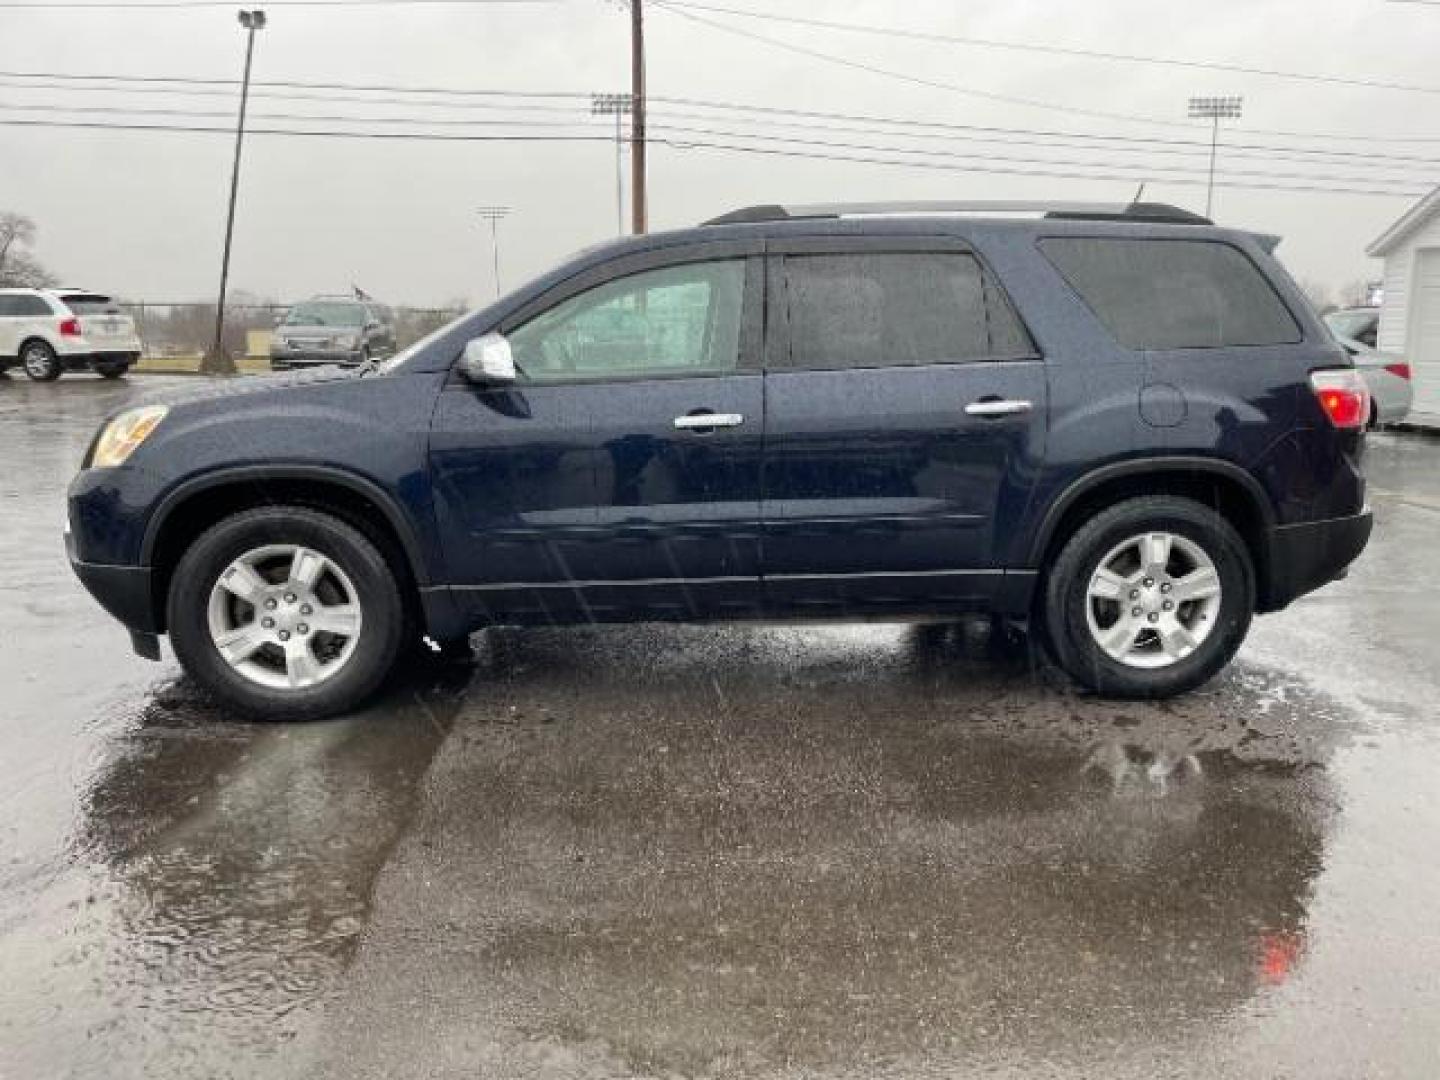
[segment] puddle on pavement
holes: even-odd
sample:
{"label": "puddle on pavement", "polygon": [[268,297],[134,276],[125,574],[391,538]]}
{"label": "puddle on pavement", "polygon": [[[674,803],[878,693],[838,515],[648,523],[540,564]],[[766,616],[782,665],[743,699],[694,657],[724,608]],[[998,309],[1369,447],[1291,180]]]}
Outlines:
{"label": "puddle on pavement", "polygon": [[[389,1075],[421,1075],[408,1062],[429,1039],[487,1045],[483,1067],[495,1075],[755,1075],[782,1072],[870,1075],[1010,1047],[1093,1047],[1113,1040],[1175,1042],[1177,1026],[1225,1016],[1287,978],[1305,961],[1307,905],[1336,809],[1325,761],[1348,735],[1345,713],[1278,674],[1242,666],[1204,693],[1163,704],[1109,702],[1065,692],[1018,653],[993,654],[949,633],[862,627],[822,631],[638,627],[600,630],[495,632],[450,745],[429,776],[427,807],[383,882],[372,930],[328,1019],[332,1040]],[[447,897],[444,920],[417,917],[415,882],[424,879],[427,895]],[[421,986],[430,988],[423,1015],[392,1021]]]}
{"label": "puddle on pavement", "polygon": [[374,877],[412,813],[417,784],[452,724],[472,671],[454,668],[415,673],[373,708],[344,720],[277,726],[232,722],[182,681],[163,686],[133,715],[114,718],[87,783],[68,865],[32,892],[33,904],[8,911],[0,935],[6,959],[0,994],[0,1075],[273,1075],[284,1072],[288,1045],[303,1028],[303,1014],[343,968],[363,927]]}

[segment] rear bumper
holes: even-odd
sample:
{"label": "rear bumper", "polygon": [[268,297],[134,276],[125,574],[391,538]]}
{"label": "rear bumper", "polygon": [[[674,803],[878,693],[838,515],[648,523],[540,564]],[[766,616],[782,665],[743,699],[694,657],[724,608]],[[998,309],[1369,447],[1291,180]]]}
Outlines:
{"label": "rear bumper", "polygon": [[130,367],[139,361],[140,351],[106,351],[60,354],[59,358],[64,368],[69,371],[84,370],[98,363],[123,363]]}
{"label": "rear bumper", "polygon": [[1359,514],[1320,521],[1278,527],[1271,530],[1268,539],[1268,588],[1260,606],[1261,611],[1279,610],[1295,599],[1343,576],[1349,566],[1366,546],[1373,528],[1373,516],[1367,508]]}

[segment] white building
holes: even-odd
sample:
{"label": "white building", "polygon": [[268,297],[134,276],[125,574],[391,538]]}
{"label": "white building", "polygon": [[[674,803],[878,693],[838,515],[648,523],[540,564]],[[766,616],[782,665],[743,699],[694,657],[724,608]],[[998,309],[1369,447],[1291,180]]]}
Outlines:
{"label": "white building", "polygon": [[1411,363],[1414,392],[1414,411],[1440,416],[1440,187],[1436,188],[1414,205],[1367,248],[1367,254],[1384,260],[1383,290],[1377,347],[1400,355]]}

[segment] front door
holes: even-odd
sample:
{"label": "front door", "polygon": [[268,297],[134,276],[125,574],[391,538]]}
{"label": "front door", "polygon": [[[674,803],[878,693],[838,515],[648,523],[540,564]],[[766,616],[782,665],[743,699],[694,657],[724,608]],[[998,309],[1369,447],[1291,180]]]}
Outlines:
{"label": "front door", "polygon": [[503,392],[458,386],[443,395],[431,444],[438,491],[455,522],[448,527],[453,583],[479,619],[523,621],[717,617],[758,612],[759,491],[763,424],[763,382],[759,359],[760,259],[732,252],[721,258],[704,245],[620,265],[577,284],[562,285],[504,326],[521,379]]}
{"label": "front door", "polygon": [[1043,455],[1047,384],[1043,364],[1008,301],[973,253],[952,241],[873,238],[788,243],[772,263],[772,332],[767,364],[763,563],[766,599],[772,608],[837,614],[892,609],[961,609],[993,600],[1006,588],[998,541],[1021,514]]}

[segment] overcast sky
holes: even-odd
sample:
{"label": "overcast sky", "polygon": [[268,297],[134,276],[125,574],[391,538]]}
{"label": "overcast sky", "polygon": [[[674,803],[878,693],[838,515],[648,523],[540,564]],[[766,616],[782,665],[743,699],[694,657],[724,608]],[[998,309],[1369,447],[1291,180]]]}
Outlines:
{"label": "overcast sky", "polygon": [[[1440,95],[844,32],[689,9],[690,15],[918,80],[1074,110],[1010,103],[826,62],[646,5],[651,96],[1004,128],[1008,145],[905,135],[907,129],[824,131],[842,121],[809,120],[804,127],[757,127],[755,115],[655,103],[652,125],[725,131],[679,138],[854,157],[900,158],[902,146],[925,151],[909,161],[965,167],[965,171],[654,146],[650,155],[652,227],[680,227],[744,203],[902,198],[1128,199],[1145,173],[1180,163],[1202,187],[1151,179],[1145,197],[1203,210],[1205,149],[1156,155],[1158,144],[1098,143],[1079,134],[1188,141],[1209,139],[1209,128],[1184,119],[1189,95],[1244,94],[1244,117],[1222,129],[1221,174],[1255,183],[1423,191],[1440,181]],[[432,304],[491,295],[489,233],[474,211],[487,203],[515,208],[500,228],[502,277],[512,285],[572,251],[615,234],[614,130],[579,98],[441,99],[371,94],[362,102],[314,92],[309,100],[254,99],[255,125],[378,131],[593,135],[592,142],[430,142],[252,136],[245,149],[232,277],[233,286],[282,300],[359,285],[394,303]],[[1191,4],[1158,0],[1060,0],[762,3],[758,0],[705,0],[719,6],[941,34],[1266,68],[1440,88],[1440,3],[1377,0],[1208,0]],[[70,283],[155,301],[211,298],[215,289],[233,141],[224,135],[16,127],[0,124],[0,208],[26,212],[40,227],[39,255]],[[296,7],[275,3],[256,46],[255,80],[584,94],[629,88],[628,14],[614,0],[561,0],[551,3]],[[234,122],[235,90],[189,96],[52,89],[13,73],[239,78],[244,42],[233,8],[59,10],[57,4],[20,7],[0,3],[0,119],[126,122],[123,113],[59,113],[14,105],[176,110],[217,116],[132,115],[128,122],[222,127]],[[1221,222],[1284,235],[1280,252],[1295,275],[1337,286],[1377,273],[1362,249],[1415,200],[1409,197],[1237,189],[1221,183],[1214,213]],[[384,126],[376,118],[506,121],[492,128]],[[277,114],[366,117],[362,123],[265,121]],[[1073,175],[1023,176],[970,171],[987,161],[1010,169]],[[1293,149],[1226,155],[1225,142]],[[1174,123],[1142,123],[1088,113],[1140,115]],[[1067,133],[1045,139],[1018,131]]]}

